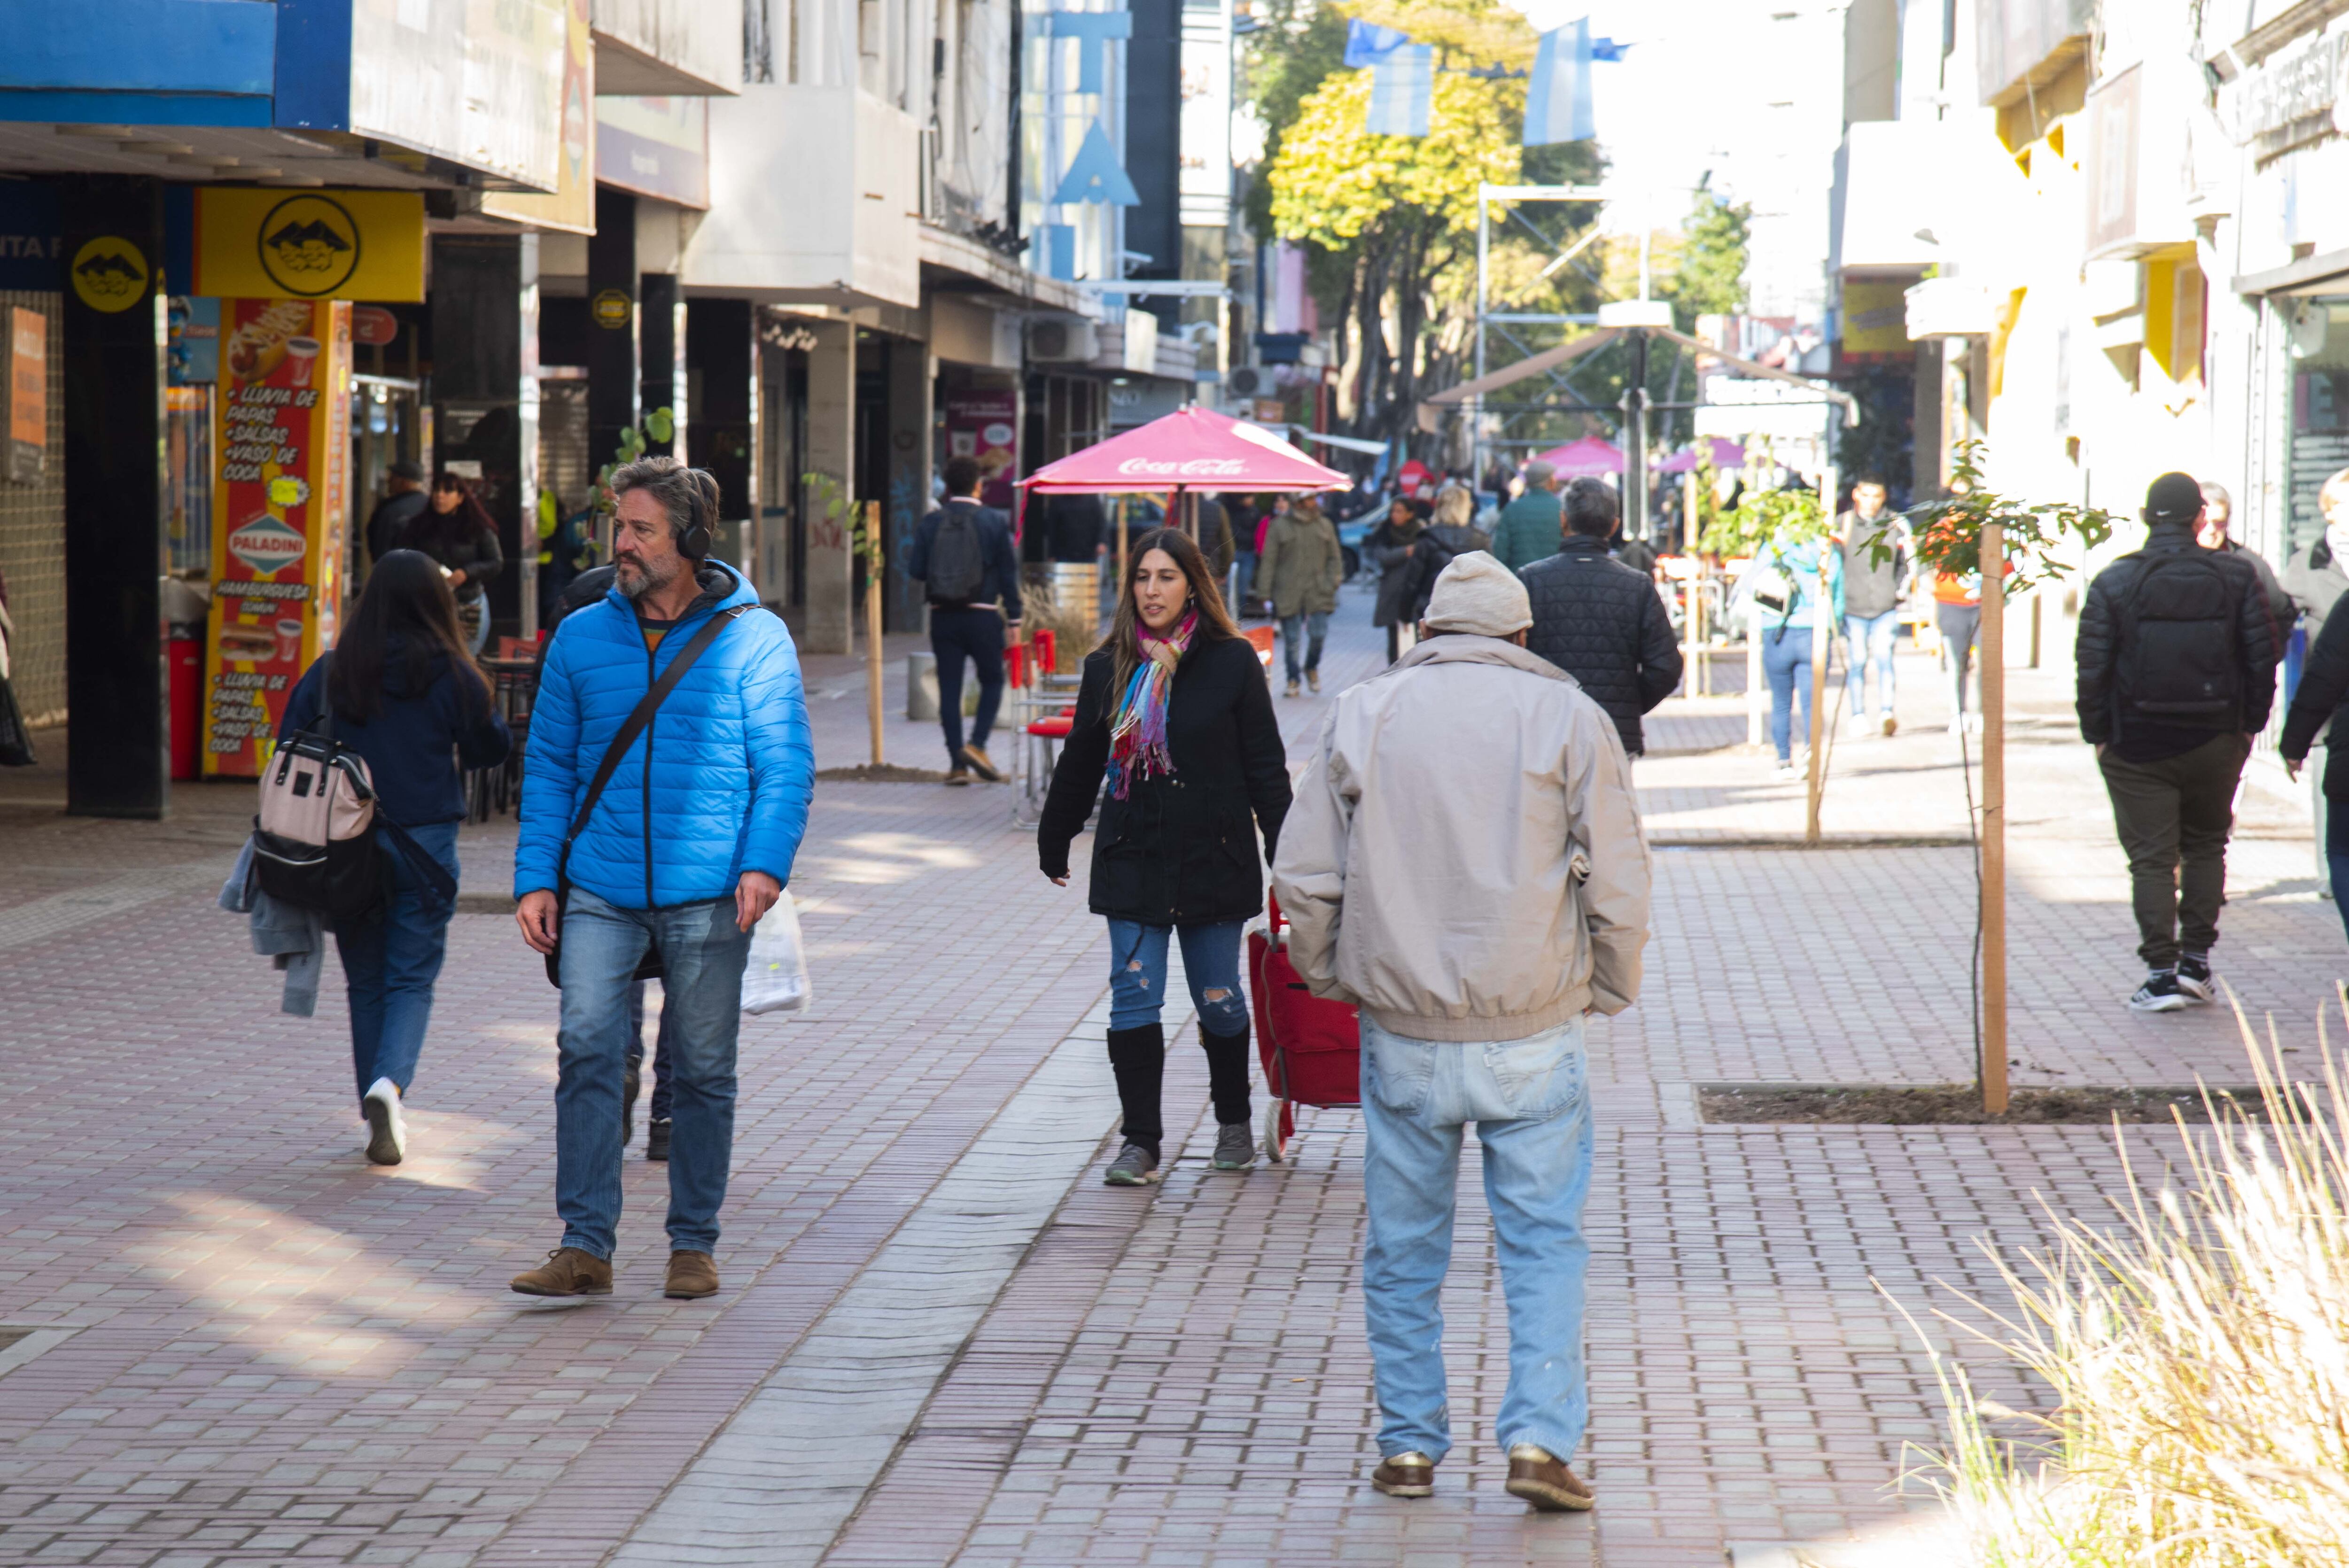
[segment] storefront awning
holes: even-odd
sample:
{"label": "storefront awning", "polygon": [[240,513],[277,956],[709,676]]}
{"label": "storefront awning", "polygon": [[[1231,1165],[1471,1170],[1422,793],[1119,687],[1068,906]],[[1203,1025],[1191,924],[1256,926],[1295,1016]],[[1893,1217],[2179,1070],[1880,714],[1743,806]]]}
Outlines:
{"label": "storefront awning", "polygon": [[2349,292],[2349,249],[2310,256],[2275,269],[2234,276],[2229,284],[2235,294],[2247,296]]}

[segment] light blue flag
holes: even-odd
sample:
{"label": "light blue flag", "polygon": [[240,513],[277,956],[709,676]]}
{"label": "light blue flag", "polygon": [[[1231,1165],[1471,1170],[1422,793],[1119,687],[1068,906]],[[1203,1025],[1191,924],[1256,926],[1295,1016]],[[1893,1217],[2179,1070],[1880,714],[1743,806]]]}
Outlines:
{"label": "light blue flag", "polygon": [[1531,147],[1590,139],[1595,135],[1591,99],[1592,46],[1587,16],[1541,36],[1527,89],[1523,144]]}
{"label": "light blue flag", "polygon": [[1434,49],[1432,46],[1404,45],[1391,51],[1372,67],[1372,89],[1364,129],[1371,134],[1424,138],[1430,129],[1434,67]]}
{"label": "light blue flag", "polygon": [[1409,36],[1400,31],[1355,19],[1350,21],[1343,65],[1350,69],[1379,65],[1396,49],[1410,43]]}

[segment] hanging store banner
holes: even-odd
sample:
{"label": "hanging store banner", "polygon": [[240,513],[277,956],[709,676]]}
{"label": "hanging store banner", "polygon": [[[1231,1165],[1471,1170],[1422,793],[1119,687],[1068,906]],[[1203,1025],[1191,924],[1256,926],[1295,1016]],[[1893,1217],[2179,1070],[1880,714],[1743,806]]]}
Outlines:
{"label": "hanging store banner", "polygon": [[561,153],[556,188],[551,195],[485,192],[481,207],[485,214],[546,228],[592,235],[595,227],[595,104],[590,0],[568,0],[560,129]]}
{"label": "hanging store banner", "polygon": [[698,210],[709,207],[708,99],[697,97],[650,98],[605,96],[595,99],[596,181],[613,188]]}
{"label": "hanging store banner", "polygon": [[377,191],[203,188],[194,192],[191,294],[417,303],[424,301],[424,205],[422,193]]}
{"label": "hanging store banner", "polygon": [[236,297],[221,301],[220,395],[215,398],[212,585],[206,667],[204,775],[256,778],[270,756],[289,692],[312,660],[333,641],[341,597],[349,426],[349,305],[339,302]]}
{"label": "hanging store banner", "polygon": [[281,24],[278,31],[276,124],[283,129],[312,127],[374,137],[524,190],[559,192],[564,145],[571,0],[343,0],[341,6],[310,6],[304,11],[347,15],[347,26]]}

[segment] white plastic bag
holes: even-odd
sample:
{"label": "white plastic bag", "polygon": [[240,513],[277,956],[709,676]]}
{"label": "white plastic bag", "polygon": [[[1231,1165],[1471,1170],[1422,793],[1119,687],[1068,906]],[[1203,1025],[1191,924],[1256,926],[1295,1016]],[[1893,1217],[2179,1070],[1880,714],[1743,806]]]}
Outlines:
{"label": "white plastic bag", "polygon": [[748,1015],[805,1010],[812,997],[802,933],[792,896],[787,890],[754,928],[741,987],[740,1010]]}

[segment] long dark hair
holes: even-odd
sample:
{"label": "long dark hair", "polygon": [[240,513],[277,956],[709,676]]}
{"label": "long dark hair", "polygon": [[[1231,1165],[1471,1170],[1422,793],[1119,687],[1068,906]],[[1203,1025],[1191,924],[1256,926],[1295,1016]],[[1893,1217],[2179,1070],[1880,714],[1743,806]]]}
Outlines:
{"label": "long dark hair", "polygon": [[435,556],[479,533],[495,534],[495,524],[462,477],[444,470],[437,476],[430,490],[435,492],[454,490],[460,497],[458,505],[444,514],[430,505],[429,496],[426,509],[411,522],[405,536],[405,546]]}
{"label": "long dark hair", "polygon": [[1120,592],[1111,631],[1102,645],[1112,650],[1112,695],[1121,691],[1145,657],[1141,648],[1141,624],[1134,585],[1143,559],[1151,551],[1162,551],[1171,557],[1186,577],[1191,604],[1200,615],[1195,636],[1206,643],[1235,638],[1241,634],[1225,605],[1217,583],[1197,543],[1178,528],[1158,528],[1141,536],[1131,548],[1125,579]]}
{"label": "long dark hair", "polygon": [[392,550],[375,565],[336,644],[327,678],[327,699],[338,715],[355,722],[368,722],[381,710],[392,640],[398,636],[403,645],[404,695],[421,696],[430,685],[434,655],[444,655],[468,709],[478,714],[487,709],[488,688],[460,633],[454,598],[440,563],[417,550]]}

